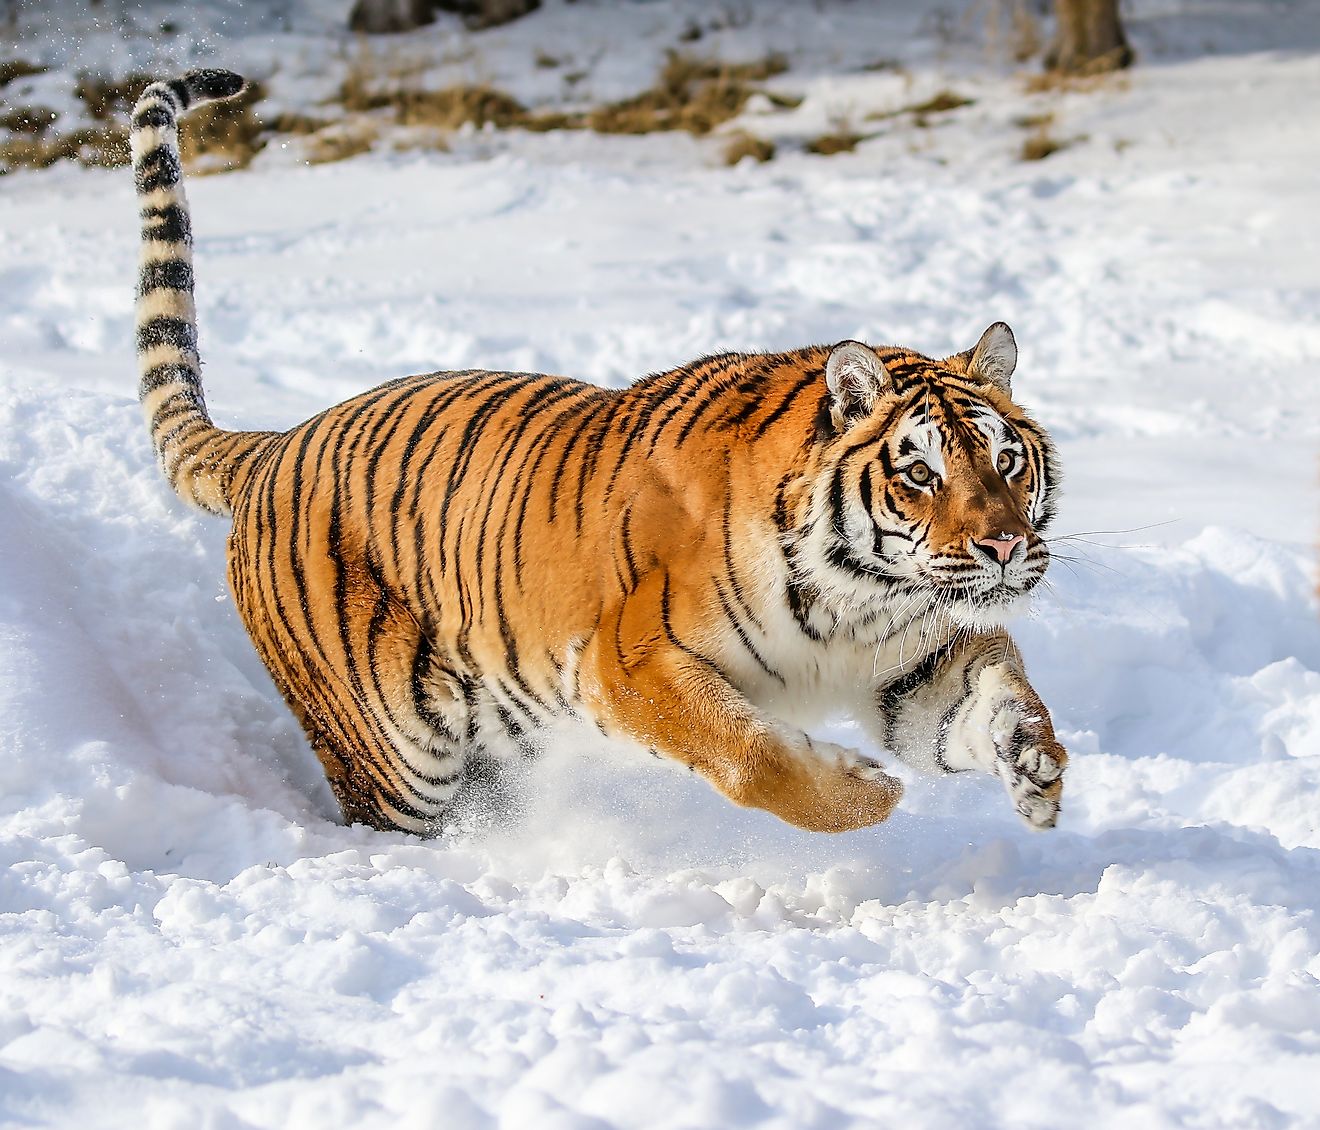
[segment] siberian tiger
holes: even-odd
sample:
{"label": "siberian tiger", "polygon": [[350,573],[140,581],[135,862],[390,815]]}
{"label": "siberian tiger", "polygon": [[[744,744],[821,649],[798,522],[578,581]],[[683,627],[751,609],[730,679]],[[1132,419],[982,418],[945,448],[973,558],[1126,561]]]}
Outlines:
{"label": "siberian tiger", "polygon": [[901,784],[861,752],[813,740],[800,728],[827,713],[850,711],[882,750],[938,772],[978,769],[1000,777],[1019,815],[1037,829],[1056,823],[1066,754],[1002,624],[1044,575],[1050,555],[1041,535],[1053,514],[1058,475],[1050,439],[1009,398],[1017,346],[1003,322],[990,326],[973,349],[943,359],[850,341],[774,354],[718,354],[612,391],[566,377],[470,370],[403,377],[347,401],[284,433],[220,430],[204,407],[196,333],[190,223],[181,178],[176,121],[190,106],[238,94],[244,81],[228,71],[203,70],[147,87],[132,114],[132,156],[143,229],[136,321],[141,400],[163,472],[182,499],[232,520],[227,573],[237,608],[256,648],[320,757],[347,820],[423,833],[436,830],[479,752],[532,749],[550,722],[572,717],[694,769],[735,804],[761,808],[800,828],[837,832],[883,822],[900,798]]}

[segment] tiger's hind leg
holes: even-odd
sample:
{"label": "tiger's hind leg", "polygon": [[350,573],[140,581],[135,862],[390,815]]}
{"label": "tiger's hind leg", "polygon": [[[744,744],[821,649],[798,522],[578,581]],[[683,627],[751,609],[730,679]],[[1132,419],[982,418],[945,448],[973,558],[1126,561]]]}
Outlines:
{"label": "tiger's hind leg", "polygon": [[365,568],[341,567],[340,583],[308,588],[305,601],[280,600],[269,571],[252,577],[238,555],[231,560],[231,583],[238,607],[256,647],[317,753],[347,822],[431,835],[462,785],[469,743],[465,739],[468,709],[461,685],[447,671],[414,617],[372,578]]}

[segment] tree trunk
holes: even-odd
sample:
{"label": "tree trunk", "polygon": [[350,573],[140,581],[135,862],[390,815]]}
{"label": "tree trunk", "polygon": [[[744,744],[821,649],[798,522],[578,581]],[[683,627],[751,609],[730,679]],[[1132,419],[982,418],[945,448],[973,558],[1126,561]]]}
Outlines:
{"label": "tree trunk", "polygon": [[462,16],[467,27],[473,30],[480,30],[513,21],[538,8],[541,0],[435,0],[435,7],[441,10],[456,12]]}
{"label": "tree trunk", "polygon": [[434,0],[355,0],[349,19],[349,30],[371,34],[395,33],[411,30],[434,22]]}
{"label": "tree trunk", "polygon": [[355,0],[349,19],[350,30],[372,34],[394,33],[408,31],[434,22],[436,10],[458,13],[469,29],[478,30],[512,21],[538,8],[541,0]]}
{"label": "tree trunk", "polygon": [[1126,39],[1118,12],[1118,0],[1054,0],[1056,19],[1056,36],[1046,59],[1047,69],[1068,73],[1092,74],[1127,67],[1133,60],[1133,53]]}

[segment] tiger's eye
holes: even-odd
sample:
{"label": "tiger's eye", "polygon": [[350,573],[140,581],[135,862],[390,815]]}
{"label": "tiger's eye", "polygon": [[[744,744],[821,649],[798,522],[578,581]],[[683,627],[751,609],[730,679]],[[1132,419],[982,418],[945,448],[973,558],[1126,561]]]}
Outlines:
{"label": "tiger's eye", "polygon": [[1006,475],[1012,471],[1016,464],[1016,456],[1012,451],[1004,450],[999,455],[997,459],[997,469],[1001,474]]}
{"label": "tiger's eye", "polygon": [[923,485],[929,482],[932,477],[932,472],[928,465],[923,462],[916,462],[905,468],[905,473],[911,482],[918,485]]}

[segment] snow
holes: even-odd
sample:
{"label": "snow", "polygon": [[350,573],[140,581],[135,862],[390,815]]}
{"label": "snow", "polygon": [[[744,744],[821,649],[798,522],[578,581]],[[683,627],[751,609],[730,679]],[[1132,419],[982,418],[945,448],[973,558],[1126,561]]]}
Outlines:
{"label": "snow", "polygon": [[[515,782],[517,815],[430,842],[341,825],[318,766],[250,648],[224,588],[224,525],[181,508],[155,470],[136,402],[131,340],[136,223],[128,173],[57,168],[0,182],[0,1125],[119,1127],[667,1127],[1320,1126],[1320,634],[1315,589],[1320,332],[1319,136],[1300,109],[1320,95],[1320,18],[1306,3],[1151,1],[1130,13],[1139,67],[1100,90],[1031,96],[936,6],[819,4],[807,35],[787,4],[759,6],[700,44],[743,59],[778,46],[793,64],[775,88],[807,94],[799,110],[740,123],[784,139],[812,134],[846,103],[862,114],[951,86],[978,101],[926,131],[890,126],[849,156],[813,158],[785,146],[770,165],[719,166],[717,140],[465,133],[444,153],[382,151],[317,168],[271,149],[245,173],[191,181],[207,393],[220,423],[283,428],[372,383],[415,370],[472,365],[568,372],[612,385],[721,347],[771,349],[856,336],[951,352],[1003,317],[1023,354],[1014,387],[1058,439],[1068,479],[1050,588],[1015,633],[1072,757],[1060,828],[1043,835],[1021,829],[993,779],[915,777],[887,825],[839,837],[813,836],[729,805],[689,774],[614,750],[555,749]],[[35,80],[51,89],[91,59],[122,67],[183,56],[269,69],[278,96],[308,102],[337,66],[331,4],[208,5],[172,47],[125,30],[160,18],[161,4],[24,12],[14,42],[60,67]],[[706,5],[594,6],[594,97],[630,93]],[[531,50],[592,52],[572,39],[586,0],[476,37],[446,22],[403,43],[467,46],[499,84],[537,98]],[[1037,164],[1017,162],[1018,118],[1047,106],[1074,145]],[[904,59],[910,79],[857,68],[884,56]],[[823,737],[865,744],[843,719]]]}

